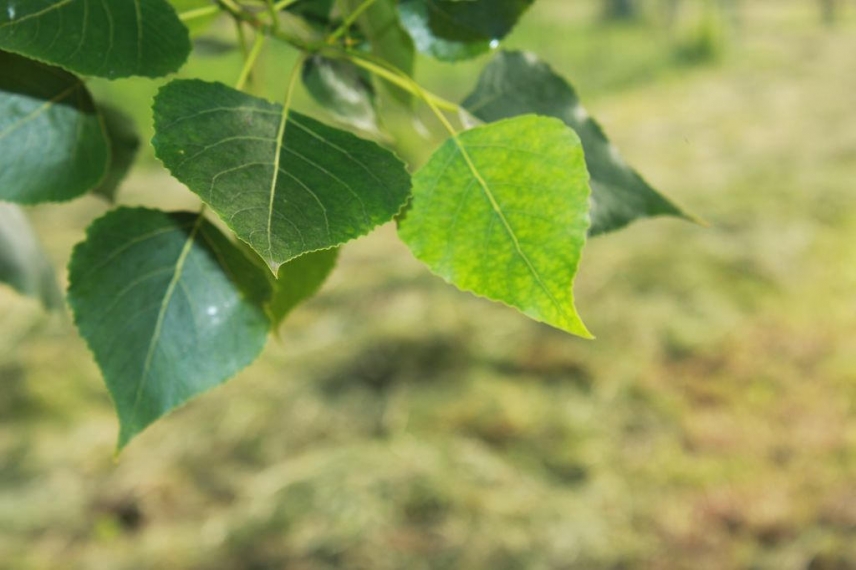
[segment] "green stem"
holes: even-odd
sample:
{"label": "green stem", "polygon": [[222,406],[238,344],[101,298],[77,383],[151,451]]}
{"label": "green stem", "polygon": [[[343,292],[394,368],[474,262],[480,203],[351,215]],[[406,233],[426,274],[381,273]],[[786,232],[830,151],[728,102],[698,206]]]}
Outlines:
{"label": "green stem", "polygon": [[[289,44],[303,51],[314,52],[318,51],[321,44],[310,44],[296,37],[289,35],[278,29],[272,24],[261,21],[255,15],[244,10],[232,0],[217,0],[220,7],[231,15],[236,20],[247,24],[259,33],[272,37]],[[276,3],[273,8],[278,8]]]}
{"label": "green stem", "polygon": [[219,6],[215,5],[208,6],[186,11],[179,14],[179,18],[183,23],[194,19],[212,15],[219,13],[221,9]]}
{"label": "green stem", "polygon": [[273,7],[277,12],[282,10],[284,8],[296,2],[298,0],[279,0],[281,1],[275,3]]}
{"label": "green stem", "polygon": [[236,85],[236,90],[243,90],[243,89],[253,70],[266,38],[264,34],[256,32],[252,47],[247,55]]}
{"label": "green stem", "polygon": [[343,56],[356,65],[392,83],[424,101],[432,108],[441,108],[453,112],[460,111],[460,106],[425,90],[418,83],[403,72],[367,54],[354,51],[345,51],[337,50],[333,52],[327,52],[331,55]]}
{"label": "green stem", "polygon": [[273,0],[266,0],[266,4],[273,28],[277,33],[279,29],[279,24],[278,11],[273,3]]}
{"label": "green stem", "polygon": [[351,12],[339,27],[326,38],[326,43],[332,44],[345,33],[356,21],[361,15],[373,5],[376,0],[365,0],[352,12]]}

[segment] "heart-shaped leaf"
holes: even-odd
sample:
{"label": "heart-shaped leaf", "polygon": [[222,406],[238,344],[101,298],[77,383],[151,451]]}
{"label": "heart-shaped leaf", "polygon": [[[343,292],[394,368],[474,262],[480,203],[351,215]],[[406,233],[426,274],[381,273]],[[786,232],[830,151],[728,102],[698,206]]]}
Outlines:
{"label": "heart-shaped leaf", "polygon": [[271,293],[264,270],[250,261],[242,252],[199,214],[183,213],[169,214],[155,210],[120,208],[95,221],[88,230],[86,240],[75,247],[69,267],[69,300],[78,327],[95,356],[114,401],[120,420],[119,449],[155,420],[199,394],[227,380],[257,357],[264,346],[270,324],[263,308]]}
{"label": "heart-shaped leaf", "polygon": [[219,84],[193,80],[178,80],[163,86],[154,101],[155,133],[153,141],[156,153],[173,175],[201,197],[242,240],[249,244],[276,273],[280,265],[307,252],[331,248],[367,233],[378,225],[390,221],[398,212],[409,196],[410,178],[401,161],[378,145],[295,112],[286,113],[282,107]]}
{"label": "heart-shaped leaf", "polygon": [[616,230],[639,218],[662,215],[690,217],[653,188],[634,170],[628,165],[607,138],[600,126],[585,110],[573,88],[547,65],[532,54],[520,52],[500,52],[483,70],[476,88],[464,101],[463,106],[479,119],[489,122],[530,113],[558,118],[577,132],[584,147],[587,166],[591,176],[592,200],[592,224],[589,234],[594,235]]}
{"label": "heart-shaped leaf", "polygon": [[460,288],[516,308],[532,318],[583,337],[591,336],[576,312],[572,287],[589,225],[589,187],[582,147],[574,132],[555,119],[532,116],[524,116],[470,129],[445,142],[414,176],[412,206],[400,222],[399,234],[417,258],[426,263],[431,270]]}
{"label": "heart-shaped leaf", "polygon": [[25,204],[69,200],[95,188],[106,175],[110,153],[105,130],[91,97],[80,79],[58,68],[39,63],[17,55],[0,51],[0,161],[0,199]]}
{"label": "heart-shaped leaf", "polygon": [[111,79],[136,75],[151,77],[162,76],[177,70],[185,61],[191,49],[188,32],[167,0],[113,0],[97,2],[90,0],[0,0],[0,48],[61,67],[78,74],[99,76]]}

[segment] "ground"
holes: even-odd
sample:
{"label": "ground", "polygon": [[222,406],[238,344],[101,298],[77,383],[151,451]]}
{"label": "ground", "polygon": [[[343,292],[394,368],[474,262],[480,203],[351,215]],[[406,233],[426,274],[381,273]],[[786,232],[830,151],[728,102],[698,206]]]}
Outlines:
{"label": "ground", "polygon": [[[821,26],[814,2],[745,2],[740,27],[724,29],[712,52],[686,59],[695,36],[679,29],[669,36],[655,23],[605,29],[592,25],[589,13],[559,0],[540,0],[509,43],[537,52],[570,78],[621,150],[648,180],[710,223],[707,228],[675,220],[644,221],[588,245],[577,286],[578,305],[597,341],[581,341],[447,286],[414,260],[388,227],[346,247],[338,268],[320,295],[296,311],[257,363],[231,381],[160,422],[114,458],[117,422],[98,372],[67,316],[44,316],[36,305],[0,290],[0,557],[1,569],[500,569],[856,569],[856,212],[853,182],[856,171],[856,14],[831,29]],[[95,198],[30,211],[60,269],[89,221],[107,208]],[[193,198],[147,157],[119,196],[122,203],[192,205]],[[420,75],[433,89],[454,100],[471,87],[481,61],[458,69],[423,62]],[[230,70],[203,61],[191,69],[213,78]]]}

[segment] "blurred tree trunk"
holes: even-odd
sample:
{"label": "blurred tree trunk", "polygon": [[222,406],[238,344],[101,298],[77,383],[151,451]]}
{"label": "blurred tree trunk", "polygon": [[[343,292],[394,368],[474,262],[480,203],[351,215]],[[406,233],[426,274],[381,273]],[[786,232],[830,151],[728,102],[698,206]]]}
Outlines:
{"label": "blurred tree trunk", "polygon": [[820,6],[823,20],[825,24],[832,25],[836,22],[838,13],[838,0],[820,0]]}
{"label": "blurred tree trunk", "polygon": [[635,19],[639,15],[638,4],[638,0],[604,0],[603,7],[603,18],[610,21],[625,20],[623,21]]}

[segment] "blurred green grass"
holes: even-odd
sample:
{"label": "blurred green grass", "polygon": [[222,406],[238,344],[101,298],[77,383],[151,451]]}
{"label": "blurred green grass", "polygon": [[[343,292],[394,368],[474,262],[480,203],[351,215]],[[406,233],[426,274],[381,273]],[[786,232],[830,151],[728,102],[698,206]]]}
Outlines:
{"label": "blurred green grass", "polygon": [[[346,247],[339,267],[321,295],[294,313],[257,365],[150,429],[114,461],[116,421],[97,370],[67,318],[45,317],[34,303],[0,292],[0,569],[441,569],[856,569],[856,212],[853,182],[856,171],[856,15],[829,29],[822,28],[813,2],[744,2],[740,30],[723,28],[725,42],[705,65],[689,65],[677,55],[693,22],[668,34],[655,20],[635,26],[594,26],[594,4],[540,0],[507,44],[535,51],[569,77],[627,158],[655,185],[712,223],[708,230],[673,220],[643,222],[589,244],[578,285],[579,304],[598,341],[580,341],[446,286],[413,260],[389,227]],[[31,213],[59,267],[88,222],[106,207],[87,197],[70,205],[37,207]],[[186,207],[195,199],[154,165],[149,153],[119,196],[122,203]],[[420,60],[419,77],[434,90],[454,100],[473,85],[481,62],[455,67]],[[129,109],[152,98],[152,83],[125,81],[93,87]],[[238,57],[193,61],[182,74],[234,82]],[[263,93],[276,99],[290,67],[270,53],[259,86]],[[407,147],[417,160],[428,144],[417,140]]]}

